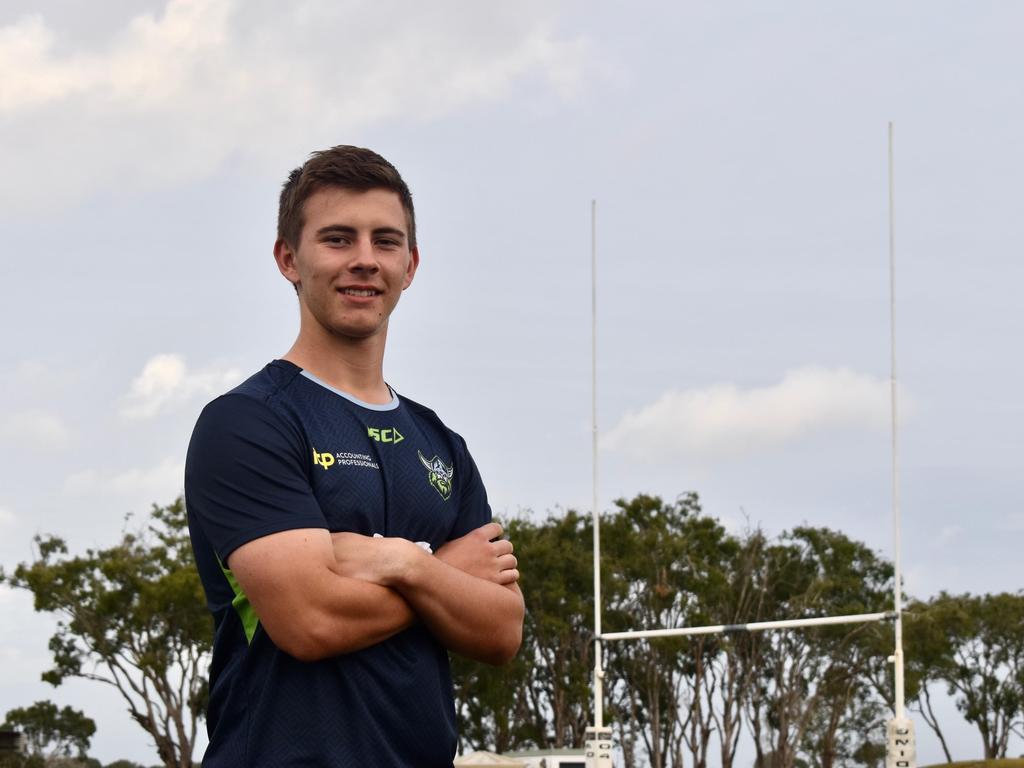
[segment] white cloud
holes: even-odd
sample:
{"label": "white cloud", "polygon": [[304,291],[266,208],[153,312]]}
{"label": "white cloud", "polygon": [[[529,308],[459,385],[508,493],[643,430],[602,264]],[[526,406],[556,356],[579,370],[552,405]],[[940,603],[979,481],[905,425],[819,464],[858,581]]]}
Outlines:
{"label": "white cloud", "polygon": [[121,416],[131,419],[145,419],[152,418],[163,409],[172,404],[186,401],[197,396],[210,396],[228,389],[241,381],[241,375],[238,370],[231,368],[225,369],[213,367],[193,372],[189,371],[183,358],[174,354],[158,354],[148,360],[140,373],[131,383],[129,392],[123,397]]}
{"label": "white cloud", "polygon": [[0,111],[14,113],[65,100],[78,95],[98,96],[113,103],[126,102],[147,106],[168,101],[188,85],[192,70],[200,56],[224,44],[232,3],[209,0],[170,0],[161,19],[144,14],[132,19],[107,51],[61,57],[54,52],[56,37],[39,14],[29,15],[0,30],[0,65],[10,72],[18,71],[20,76],[5,78],[0,85]]}
{"label": "white cloud", "polygon": [[147,504],[153,500],[169,500],[181,493],[184,482],[184,461],[179,457],[167,457],[157,465],[146,468],[135,468],[114,472],[103,472],[93,469],[82,470],[67,477],[65,481],[65,491],[72,495],[83,496],[100,493],[140,499],[142,504]]}
{"label": "white cloud", "polygon": [[3,430],[6,437],[20,446],[26,445],[39,449],[63,448],[70,440],[71,434],[59,415],[43,410],[28,410],[11,414],[3,421]]}
{"label": "white cloud", "polygon": [[626,414],[602,439],[603,448],[646,461],[671,460],[679,456],[712,458],[739,456],[769,449],[802,439],[814,433],[835,428],[860,427],[879,428],[889,420],[889,381],[843,368],[835,369],[807,366],[787,372],[779,383],[767,387],[743,389],[733,384],[721,384],[699,389],[667,392],[654,403]]}
{"label": "white cloud", "polygon": [[[282,156],[292,164],[308,149],[363,127],[389,120],[432,119],[474,101],[499,98],[517,83],[538,79],[559,94],[572,91],[589,54],[585,40],[561,37],[552,30],[550,4],[529,0],[512,5],[465,3],[454,0],[420,3],[307,0],[301,3],[241,3],[230,0],[169,0],[160,15],[139,14],[99,48],[84,51],[57,35],[42,14],[28,15],[0,29],[0,71],[18,73],[0,80],[0,115],[7,124],[9,138],[0,149],[4,178],[0,183],[0,203],[78,196],[102,185],[143,185],[178,181],[207,175],[236,153],[272,163],[276,172]],[[48,167],[62,169],[59,176],[39,173],[38,160],[44,149]]]}

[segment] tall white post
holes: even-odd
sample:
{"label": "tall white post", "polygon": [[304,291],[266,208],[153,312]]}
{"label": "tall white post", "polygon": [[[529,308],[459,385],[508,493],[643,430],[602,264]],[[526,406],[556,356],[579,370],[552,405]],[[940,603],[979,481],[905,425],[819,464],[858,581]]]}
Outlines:
{"label": "tall white post", "polygon": [[887,724],[887,745],[886,768],[914,768],[916,764],[916,742],[913,723],[905,714],[904,699],[904,663],[902,639],[902,591],[899,475],[896,346],[895,283],[894,125],[889,122],[889,223],[890,277],[891,412],[892,464],[892,509],[894,544],[894,651],[890,659],[894,666],[894,718]]}
{"label": "tall white post", "polygon": [[585,746],[586,764],[588,768],[612,768],[612,753],[611,730],[603,725],[603,686],[604,672],[602,658],[602,629],[601,620],[602,608],[600,574],[600,522],[598,496],[598,434],[597,411],[597,355],[596,228],[596,201],[592,200],[591,212],[592,302],[592,465],[593,471],[592,494],[593,560],[594,588],[594,672],[593,685],[594,707],[594,723],[586,729]]}
{"label": "tall white post", "polygon": [[889,235],[890,255],[890,331],[891,353],[891,408],[892,466],[892,510],[894,537],[894,601],[895,623],[894,676],[895,682],[895,717],[904,718],[904,679],[902,635],[901,539],[898,434],[895,292],[894,153],[894,125],[889,122],[889,209],[890,231]]}
{"label": "tall white post", "polygon": [[602,663],[601,622],[602,609],[600,571],[600,523],[598,493],[598,433],[597,410],[597,332],[596,225],[596,200],[592,200],[591,209],[592,325],[592,501],[593,559],[595,658],[593,690],[594,690],[594,725],[598,728],[603,727],[603,682],[604,672]]}

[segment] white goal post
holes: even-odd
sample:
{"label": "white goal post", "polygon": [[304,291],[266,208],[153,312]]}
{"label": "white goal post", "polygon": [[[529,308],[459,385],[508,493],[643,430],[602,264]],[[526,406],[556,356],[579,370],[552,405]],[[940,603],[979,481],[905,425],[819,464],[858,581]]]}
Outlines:
{"label": "white goal post", "polygon": [[600,527],[598,497],[597,349],[597,290],[596,201],[591,201],[592,342],[592,409],[593,515],[594,662],[593,682],[594,724],[586,730],[586,762],[588,768],[612,768],[612,731],[604,723],[603,708],[605,671],[603,667],[602,646],[604,642],[798,628],[882,621],[894,621],[894,652],[887,660],[894,665],[894,716],[886,725],[886,768],[916,768],[916,746],[913,723],[906,715],[904,703],[904,677],[902,635],[902,592],[899,488],[895,314],[894,127],[891,121],[888,128],[890,318],[892,497],[894,564],[893,610],[876,613],[759,622],[740,624],[603,632],[601,624],[600,545]]}

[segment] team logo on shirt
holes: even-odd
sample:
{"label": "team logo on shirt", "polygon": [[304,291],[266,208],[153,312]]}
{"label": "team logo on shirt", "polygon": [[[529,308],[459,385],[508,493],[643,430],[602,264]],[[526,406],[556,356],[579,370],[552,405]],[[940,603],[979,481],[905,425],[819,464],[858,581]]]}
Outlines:
{"label": "team logo on shirt", "polygon": [[435,488],[445,501],[449,500],[452,490],[452,483],[454,472],[454,467],[447,465],[436,455],[430,459],[425,458],[421,452],[417,451],[420,460],[422,464],[428,471],[428,479],[431,485]]}

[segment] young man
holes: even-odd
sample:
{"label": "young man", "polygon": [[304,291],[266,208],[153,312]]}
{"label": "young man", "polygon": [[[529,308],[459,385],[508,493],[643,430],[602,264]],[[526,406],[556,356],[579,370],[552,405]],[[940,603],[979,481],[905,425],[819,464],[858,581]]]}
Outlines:
{"label": "young man", "polygon": [[384,381],[382,365],[389,321],[402,292],[411,285],[419,263],[412,195],[390,163],[369,150],[343,146],[313,154],[304,166],[292,172],[282,191],[274,255],[281,274],[295,286],[301,326],[293,348],[235,389],[206,406],[197,423],[186,460],[186,497],[193,548],[215,626],[208,720],[210,742],[203,768],[311,766],[451,766],[457,744],[447,650],[496,665],[511,659],[520,644],[524,609],[512,547],[492,520],[484,489],[463,439],[446,428],[432,411],[396,394]]}

